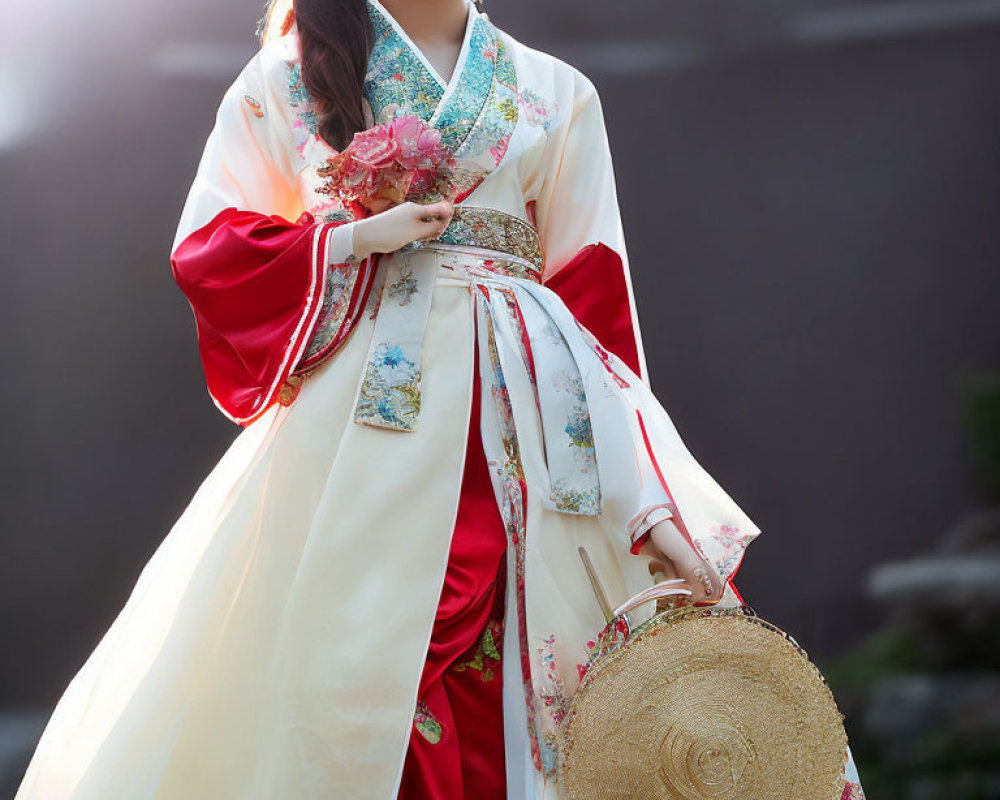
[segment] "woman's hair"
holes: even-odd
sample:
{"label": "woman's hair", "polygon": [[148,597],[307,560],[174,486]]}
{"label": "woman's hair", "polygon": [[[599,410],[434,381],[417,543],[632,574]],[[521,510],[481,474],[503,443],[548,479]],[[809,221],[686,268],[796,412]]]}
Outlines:
{"label": "woman's hair", "polygon": [[273,36],[286,34],[294,22],[298,30],[301,52],[302,81],[315,106],[320,136],[335,150],[343,150],[355,133],[366,128],[362,107],[364,81],[374,38],[366,0],[270,0],[257,32],[262,44]]}

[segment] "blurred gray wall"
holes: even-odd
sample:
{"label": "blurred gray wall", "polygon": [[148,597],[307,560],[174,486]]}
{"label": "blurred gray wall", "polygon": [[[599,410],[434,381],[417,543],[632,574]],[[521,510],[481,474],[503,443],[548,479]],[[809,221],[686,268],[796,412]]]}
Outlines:
{"label": "blurred gray wall", "polygon": [[[765,532],[752,546],[736,584],[758,612],[788,629],[816,658],[829,658],[869,631],[881,616],[861,588],[872,564],[920,552],[975,500],[959,416],[957,382],[963,371],[1000,364],[997,214],[1000,210],[1000,3],[981,1],[838,3],[798,0],[661,0],[655,3],[494,0],[486,7],[494,21],[524,42],[557,53],[593,77],[604,103],[653,387],[693,452]],[[142,567],[238,430],[219,415],[205,392],[190,310],[172,282],[167,258],[178,215],[223,90],[253,52],[257,2],[204,3],[54,2],[33,18],[17,0],[2,0],[13,23],[0,36],[0,137],[3,354],[8,386],[3,395],[4,497],[0,513],[0,705],[49,707],[122,607]]]}

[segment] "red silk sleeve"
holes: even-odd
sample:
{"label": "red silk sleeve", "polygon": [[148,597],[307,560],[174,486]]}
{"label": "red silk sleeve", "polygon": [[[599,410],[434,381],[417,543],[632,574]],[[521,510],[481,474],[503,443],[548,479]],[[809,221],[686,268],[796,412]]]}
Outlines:
{"label": "red silk sleeve", "polygon": [[603,243],[585,246],[570,261],[545,282],[545,286],[557,293],[578,321],[592,333],[605,348],[615,354],[637,375],[641,375],[636,332],[633,326],[628,288],[622,260],[618,253]]}
{"label": "red silk sleeve", "polygon": [[232,421],[245,426],[261,415],[277,400],[279,390],[296,367],[316,326],[323,297],[329,230],[342,222],[318,222],[306,211],[293,223],[277,215],[269,215],[228,207],[179,243],[170,257],[174,278],[191,305],[196,323],[199,350],[210,395],[222,412]]}

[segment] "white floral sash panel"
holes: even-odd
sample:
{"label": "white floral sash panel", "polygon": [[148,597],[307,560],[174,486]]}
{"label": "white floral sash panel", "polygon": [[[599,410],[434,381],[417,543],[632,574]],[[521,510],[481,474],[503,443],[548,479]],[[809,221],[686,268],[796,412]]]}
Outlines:
{"label": "white floral sash panel", "polygon": [[437,265],[434,260],[414,257],[412,253],[401,253],[388,260],[386,272],[364,375],[356,398],[354,419],[356,423],[402,431],[415,431],[420,408],[421,353],[425,328],[431,305]]}
{"label": "white floral sash panel", "polygon": [[530,344],[530,362],[533,368],[536,395],[542,426],[545,451],[551,482],[548,500],[556,510],[587,515],[599,515],[601,507],[601,496],[590,413],[580,370],[567,341],[548,312],[528,292],[520,292],[513,311],[523,316],[525,332]]}

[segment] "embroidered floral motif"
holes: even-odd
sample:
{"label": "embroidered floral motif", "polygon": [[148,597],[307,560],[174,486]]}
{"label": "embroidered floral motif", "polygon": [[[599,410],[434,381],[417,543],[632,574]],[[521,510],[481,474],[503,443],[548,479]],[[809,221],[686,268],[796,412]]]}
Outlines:
{"label": "embroidered floral motif", "polygon": [[412,276],[412,267],[408,264],[403,264],[400,268],[400,277],[389,286],[387,291],[389,296],[397,301],[399,305],[404,306],[409,304],[413,296],[418,290],[418,285],[416,280]]}
{"label": "embroidered floral motif", "polygon": [[289,102],[295,114],[292,125],[296,149],[301,156],[305,157],[307,148],[319,132],[319,123],[312,99],[303,82],[300,59],[286,60]]}
{"label": "embroidered floral motif", "polygon": [[[388,18],[369,2],[368,8],[375,36],[363,86],[363,96],[374,124],[384,124],[400,116],[415,115],[439,130],[446,147],[459,161],[449,181],[458,201],[465,199],[499,163],[505,154],[517,122],[518,111],[516,71],[512,59],[501,38],[501,34],[484,15],[477,17],[469,34],[469,48],[452,91],[445,98],[445,89]],[[337,152],[321,138],[315,103],[303,82],[300,57],[286,60],[288,102],[293,112],[291,123],[294,145],[304,165],[316,169]],[[317,218],[332,219],[354,218],[332,199],[314,189],[312,211]]]}
{"label": "embroidered floral motif", "polygon": [[440,723],[431,713],[428,707],[421,701],[417,703],[414,715],[414,724],[418,732],[431,744],[436,744],[441,741],[443,734],[443,729]]}
{"label": "embroidered floral motif", "polygon": [[502,624],[494,620],[488,623],[471,658],[454,666],[453,669],[459,672],[471,669],[481,673],[481,679],[485,682],[492,681],[500,668],[501,658],[499,647],[502,631]]}
{"label": "embroidered floral motif", "polygon": [[497,29],[488,23],[492,36],[497,40],[498,44],[495,61],[495,80],[504,86],[513,90],[515,97],[517,93],[517,78],[513,60],[509,55]]}
{"label": "embroidered floral motif", "polygon": [[376,122],[384,123],[401,113],[414,113],[428,122],[443,96],[443,88],[396,30],[389,20],[372,5],[367,4],[375,37],[364,83],[364,93]]}
{"label": "embroidered floral motif", "polygon": [[379,344],[369,361],[359,395],[355,416],[357,422],[402,430],[415,430],[420,404],[419,382],[420,372],[416,364],[406,357],[399,346],[383,342]]}
{"label": "embroidered floral motif", "polygon": [[539,283],[543,262],[539,236],[533,225],[517,217],[491,208],[457,206],[451,221],[442,234],[434,241],[451,245],[467,245],[509,254],[517,258],[530,262],[530,266],[506,260],[497,260],[505,267],[502,271],[514,277],[523,278]]}
{"label": "embroidered floral motif", "polygon": [[[555,390],[572,396],[575,402],[569,410],[564,429],[575,460],[583,475],[596,475],[597,468],[592,426],[581,376],[577,373],[559,369],[551,378]],[[600,510],[600,486],[593,484],[583,487],[574,484],[565,479],[554,481],[550,497],[558,509],[577,513],[598,514]]]}
{"label": "embroidered floral motif", "polygon": [[468,61],[461,73],[453,94],[437,118],[436,125],[449,149],[457,153],[477,126],[475,122],[485,122],[499,134],[498,139],[503,139],[507,129],[513,120],[506,119],[499,107],[503,100],[516,97],[515,81],[506,69],[509,56],[494,27],[482,17],[477,17],[470,37]]}
{"label": "embroidered floral motif", "polygon": [[300,58],[285,59],[288,104],[292,112],[290,125],[293,144],[300,160],[295,170],[296,174],[309,167],[313,168],[305,181],[306,186],[311,186],[310,196],[305,205],[318,221],[350,221],[355,217],[344,207],[339,198],[328,196],[316,191],[321,184],[314,170],[335,152],[319,134],[319,122],[315,104],[303,81]]}
{"label": "embroidered floral motif", "polygon": [[840,800],[865,800],[865,796],[862,787],[857,783],[850,781],[845,781],[845,787]]}
{"label": "embroidered floral motif", "polygon": [[435,126],[442,133],[442,140],[450,152],[461,159],[464,167],[456,170],[453,183],[460,199],[464,199],[499,162],[505,153],[517,119],[516,70],[497,30],[483,15],[477,17],[470,32],[468,52],[453,90],[446,99],[444,88],[385,16],[369,3],[375,39],[364,84],[364,94],[376,123],[382,124],[402,114],[414,114]]}
{"label": "embroidered floral motif", "polygon": [[583,338],[598,356],[605,368],[619,387],[625,389],[630,388],[630,383],[621,375],[627,368],[619,358],[603,347],[592,333],[577,320],[573,319]]}
{"label": "embroidered floral motif", "polygon": [[245,94],[243,98],[251,108],[254,115],[258,118],[264,117],[264,111],[260,102],[255,98],[248,94]]}
{"label": "embroidered floral motif", "polygon": [[308,361],[321,352],[329,345],[340,330],[349,309],[353,290],[358,276],[358,265],[332,265],[327,268],[324,284],[324,292],[316,328],[304,354],[303,361]]}
{"label": "embroidered floral motif", "polygon": [[508,98],[505,98],[499,102],[497,107],[502,118],[506,121],[516,121],[518,114],[518,105],[512,100]]}
{"label": "embroidered floral motif", "polygon": [[555,655],[555,634],[550,634],[542,639],[542,646],[538,649],[546,687],[539,692],[549,710],[552,720],[557,724],[561,724],[568,712],[570,700],[568,696],[564,682],[557,669]]}
{"label": "embroidered floral motif", "polygon": [[381,303],[382,290],[385,279],[385,269],[376,269],[365,312],[369,320],[375,320]]}
{"label": "embroidered floral motif", "polygon": [[551,634],[541,639],[541,646],[537,649],[540,659],[542,674],[538,691],[545,713],[542,723],[541,754],[545,775],[555,774],[558,768],[560,733],[559,729],[569,710],[570,696],[564,681],[557,668],[555,652],[555,635]]}
{"label": "embroidered floral motif", "polygon": [[[319,136],[319,121],[315,109],[315,104],[302,79],[301,62],[299,58],[285,59],[288,103],[293,113],[291,124],[292,137],[295,149],[301,159],[302,167],[312,164],[318,166],[325,162],[326,157],[336,152]],[[308,209],[317,220],[331,221],[338,220],[350,221],[355,217],[344,208],[339,198],[325,195],[317,191],[318,185],[313,188],[311,203],[307,203]]]}
{"label": "embroidered floral motif", "polygon": [[558,105],[542,97],[531,89],[526,87],[518,94],[517,101],[520,109],[529,125],[540,127],[548,134],[557,118],[558,110]]}
{"label": "embroidered floral motif", "polygon": [[575,486],[566,479],[559,479],[552,485],[550,497],[559,510],[582,514],[597,515],[600,507],[600,493],[598,488],[582,490]]}
{"label": "embroidered floral motif", "polygon": [[723,549],[724,554],[713,559],[706,558],[714,567],[724,582],[736,571],[750,542],[755,538],[757,534],[740,534],[738,527],[726,525],[714,525],[709,528],[713,538]]}
{"label": "embroidered floral motif", "polygon": [[[533,354],[526,324],[515,294],[509,287],[497,288],[501,291],[506,302],[508,313],[515,327],[520,354],[532,387],[538,387]],[[537,388],[535,392],[536,407],[538,407]]]}
{"label": "embroidered floral motif", "polygon": [[565,430],[573,447],[578,448],[587,460],[591,462],[590,453],[594,447],[593,435],[590,418],[586,406],[582,404],[586,398],[582,382],[580,376],[563,373],[557,377],[557,383],[562,383],[563,390],[577,397],[581,404],[574,407],[566,425]]}
{"label": "embroidered floral motif", "polygon": [[560,345],[563,343],[564,339],[560,330],[553,323],[550,318],[541,331],[553,345]]}
{"label": "embroidered floral motif", "polygon": [[[491,392],[505,455],[504,463],[491,462],[490,466],[499,477],[502,488],[500,510],[506,532],[515,554],[515,589],[518,638],[527,720],[527,729],[533,764],[539,772],[545,769],[542,752],[543,744],[538,734],[536,697],[531,679],[530,651],[528,646],[525,588],[525,550],[527,487],[514,422],[511,402],[500,362],[492,319],[487,312],[486,317],[487,348],[490,362]],[[480,286],[477,302],[488,303],[489,290]]]}
{"label": "embroidered floral motif", "polygon": [[726,525],[713,525],[710,529],[716,540],[724,547],[729,548],[738,543],[743,537],[738,540],[737,535],[739,531],[738,527]]}
{"label": "embroidered floral motif", "polygon": [[628,638],[629,632],[629,625],[625,619],[616,617],[604,627],[595,640],[587,640],[586,645],[586,663],[577,666],[580,679],[582,680],[590,668],[599,658],[620,648]]}
{"label": "embroidered floral motif", "polygon": [[[493,65],[492,81],[485,102],[476,112],[472,107],[464,109],[463,114],[476,115],[462,118],[474,120],[461,144],[457,146],[456,155],[469,159],[483,157],[488,153],[491,160],[490,170],[495,169],[504,157],[517,122],[517,84],[513,63],[496,29],[490,23],[484,23],[490,32],[492,40],[484,51],[485,59]],[[483,179],[485,173],[471,174],[465,185],[461,187],[459,199],[467,197]]]}

